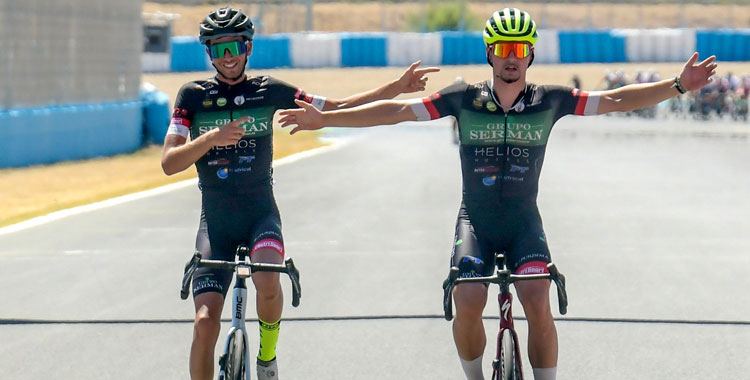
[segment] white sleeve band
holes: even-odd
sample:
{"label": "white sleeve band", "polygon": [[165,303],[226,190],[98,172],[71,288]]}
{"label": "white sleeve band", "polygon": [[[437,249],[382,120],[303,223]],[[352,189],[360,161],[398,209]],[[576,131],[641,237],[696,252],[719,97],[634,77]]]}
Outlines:
{"label": "white sleeve band", "polygon": [[417,119],[417,121],[427,121],[432,120],[431,116],[427,108],[424,103],[422,98],[416,98],[409,101],[409,104]]}
{"label": "white sleeve band", "polygon": [[174,134],[179,135],[185,138],[187,138],[189,134],[189,128],[179,124],[175,124],[173,123],[169,125],[169,126],[166,134],[169,135]]}
{"label": "white sleeve band", "polygon": [[310,103],[317,109],[321,111],[322,111],[325,105],[326,99],[326,97],[321,96],[313,95],[313,99]]}

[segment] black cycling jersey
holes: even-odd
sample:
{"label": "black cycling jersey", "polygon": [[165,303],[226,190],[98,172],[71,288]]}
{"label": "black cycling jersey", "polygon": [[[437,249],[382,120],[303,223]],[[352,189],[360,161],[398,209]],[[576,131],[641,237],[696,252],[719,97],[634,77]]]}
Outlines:
{"label": "black cycling jersey", "polygon": [[[252,249],[251,254],[260,248],[276,250],[283,257],[284,251],[280,217],[272,192],[272,118],[277,109],[296,108],[295,99],[304,100],[322,110],[326,98],[308,94],[299,89],[269,76],[250,78],[233,86],[214,79],[191,82],[183,86],[178,94],[171,123],[167,133],[195,139],[201,135],[243,117],[250,116],[250,120],[242,125],[245,130],[244,136],[233,146],[214,146],[196,162],[202,196],[202,207],[196,246],[205,259],[234,260],[237,245],[241,243],[249,244]],[[230,271],[201,268],[196,271],[193,281],[193,296],[206,292],[219,292],[225,296],[232,278]]]}
{"label": "black cycling jersey", "polygon": [[596,115],[600,95],[562,86],[539,86],[528,83],[515,101],[511,109],[505,112],[493,93],[491,80],[470,85],[463,83],[453,85],[425,98],[413,101],[411,106],[418,120],[430,120],[453,115],[458,123],[463,184],[463,199],[457,220],[451,265],[459,267],[459,277],[489,275],[494,267],[494,253],[506,253],[508,267],[516,273],[536,273],[546,270],[550,255],[536,203],[538,184],[547,142],[554,123],[567,114]]}
{"label": "black cycling jersey", "polygon": [[227,124],[234,120],[248,116],[250,120],[241,126],[246,130],[244,137],[235,145],[214,147],[196,162],[201,188],[220,190],[224,192],[243,193],[257,188],[270,186],[272,181],[272,122],[274,113],[279,109],[296,108],[295,99],[304,100],[322,109],[326,98],[311,95],[286,83],[267,76],[250,78],[238,84],[229,85],[214,78],[206,80],[191,82],[183,86],[178,93],[168,134],[177,134],[194,139],[211,130]]}

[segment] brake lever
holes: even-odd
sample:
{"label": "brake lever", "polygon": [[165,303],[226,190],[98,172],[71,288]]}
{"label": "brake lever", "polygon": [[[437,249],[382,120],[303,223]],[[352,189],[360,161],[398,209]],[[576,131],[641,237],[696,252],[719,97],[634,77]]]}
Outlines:
{"label": "brake lever", "polygon": [[294,307],[298,307],[300,303],[301,295],[301,285],[299,281],[300,274],[293,262],[292,258],[290,257],[285,260],[285,264],[287,268],[287,274],[289,275],[292,285],[292,304]]}
{"label": "brake lever", "polygon": [[196,251],[193,256],[188,262],[185,267],[184,272],[180,294],[181,299],[184,300],[188,298],[189,294],[189,286],[191,282],[194,273],[202,257],[201,253],[198,251]]}
{"label": "brake lever", "polygon": [[554,263],[548,264],[548,269],[554,282],[555,282],[557,291],[559,311],[561,315],[565,315],[567,312],[568,301],[567,294],[565,286],[566,282],[565,276],[561,273],[560,273]]}
{"label": "brake lever", "polygon": [[451,267],[448,278],[443,282],[444,298],[443,296],[444,316],[447,321],[451,321],[453,319],[452,304],[452,291],[455,285],[455,281],[458,276],[458,267]]}

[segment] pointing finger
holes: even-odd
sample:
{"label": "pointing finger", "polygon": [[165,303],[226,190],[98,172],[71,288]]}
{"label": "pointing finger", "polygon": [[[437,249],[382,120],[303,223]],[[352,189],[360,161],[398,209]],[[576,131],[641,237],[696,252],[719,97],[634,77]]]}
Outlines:
{"label": "pointing finger", "polygon": [[430,67],[421,69],[415,71],[415,73],[421,76],[422,75],[429,73],[435,72],[439,72],[440,70],[440,68],[436,67]]}

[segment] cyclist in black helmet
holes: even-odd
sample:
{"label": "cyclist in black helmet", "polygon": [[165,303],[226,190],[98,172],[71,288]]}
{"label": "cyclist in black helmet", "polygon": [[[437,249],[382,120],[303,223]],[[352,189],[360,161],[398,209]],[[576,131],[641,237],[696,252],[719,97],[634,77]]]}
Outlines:
{"label": "cyclist in black helmet", "polygon": [[[302,109],[282,111],[282,126],[297,125],[292,131],[319,129],[324,126],[366,126],[395,124],[403,121],[430,120],[448,116],[455,117],[458,123],[463,184],[463,197],[458,215],[450,265],[459,267],[459,277],[490,275],[493,270],[495,253],[504,252],[510,268],[516,273],[529,274],[546,272],[550,256],[536,201],[539,177],[550,132],[555,122],[565,115],[594,115],[617,111],[629,111],[653,105],[687,91],[697,90],[709,83],[717,67],[714,55],[696,65],[699,53],[694,53],[676,77],[658,82],[626,86],[609,91],[589,92],[569,87],[526,83],[526,72],[534,57],[534,46],[538,37],[535,24],[528,13],[515,8],[506,8],[496,12],[488,19],[484,32],[487,59],[492,68],[492,78],[474,84],[456,83],[427,98],[379,102],[348,110],[322,112],[301,103]],[[535,380],[552,380],[556,378],[557,356],[557,335],[549,304],[549,280],[533,280],[514,284],[529,324],[528,352]],[[453,296],[456,306],[453,334],[461,364],[469,380],[483,379],[481,363],[486,341],[482,317],[487,298],[487,287],[480,284],[460,284],[454,288]]]}
{"label": "cyclist in black helmet", "polygon": [[[210,13],[200,25],[200,38],[217,72],[215,77],[186,83],[178,93],[162,156],[162,168],[169,176],[196,164],[202,196],[202,209],[196,244],[203,257],[221,260],[233,260],[235,247],[240,243],[248,243],[251,248],[251,261],[256,262],[281,263],[285,253],[278,210],[272,192],[272,120],[276,109],[296,107],[294,100],[303,101],[321,110],[331,110],[351,107],[381,99],[390,99],[399,94],[423,90],[427,79],[425,74],[439,70],[435,68],[418,69],[419,62],[412,64],[400,78],[378,88],[340,100],[314,95],[269,76],[246,76],[245,68],[252,51],[254,30],[253,23],[240,9],[222,8]],[[220,328],[220,315],[231,279],[229,272],[199,268],[193,278],[193,291],[196,314],[190,360],[191,379],[212,379],[214,349]],[[253,275],[257,298],[257,311],[260,322],[260,347],[257,359],[258,380],[277,379],[276,347],[282,310],[282,296],[278,274],[264,272]]]}

